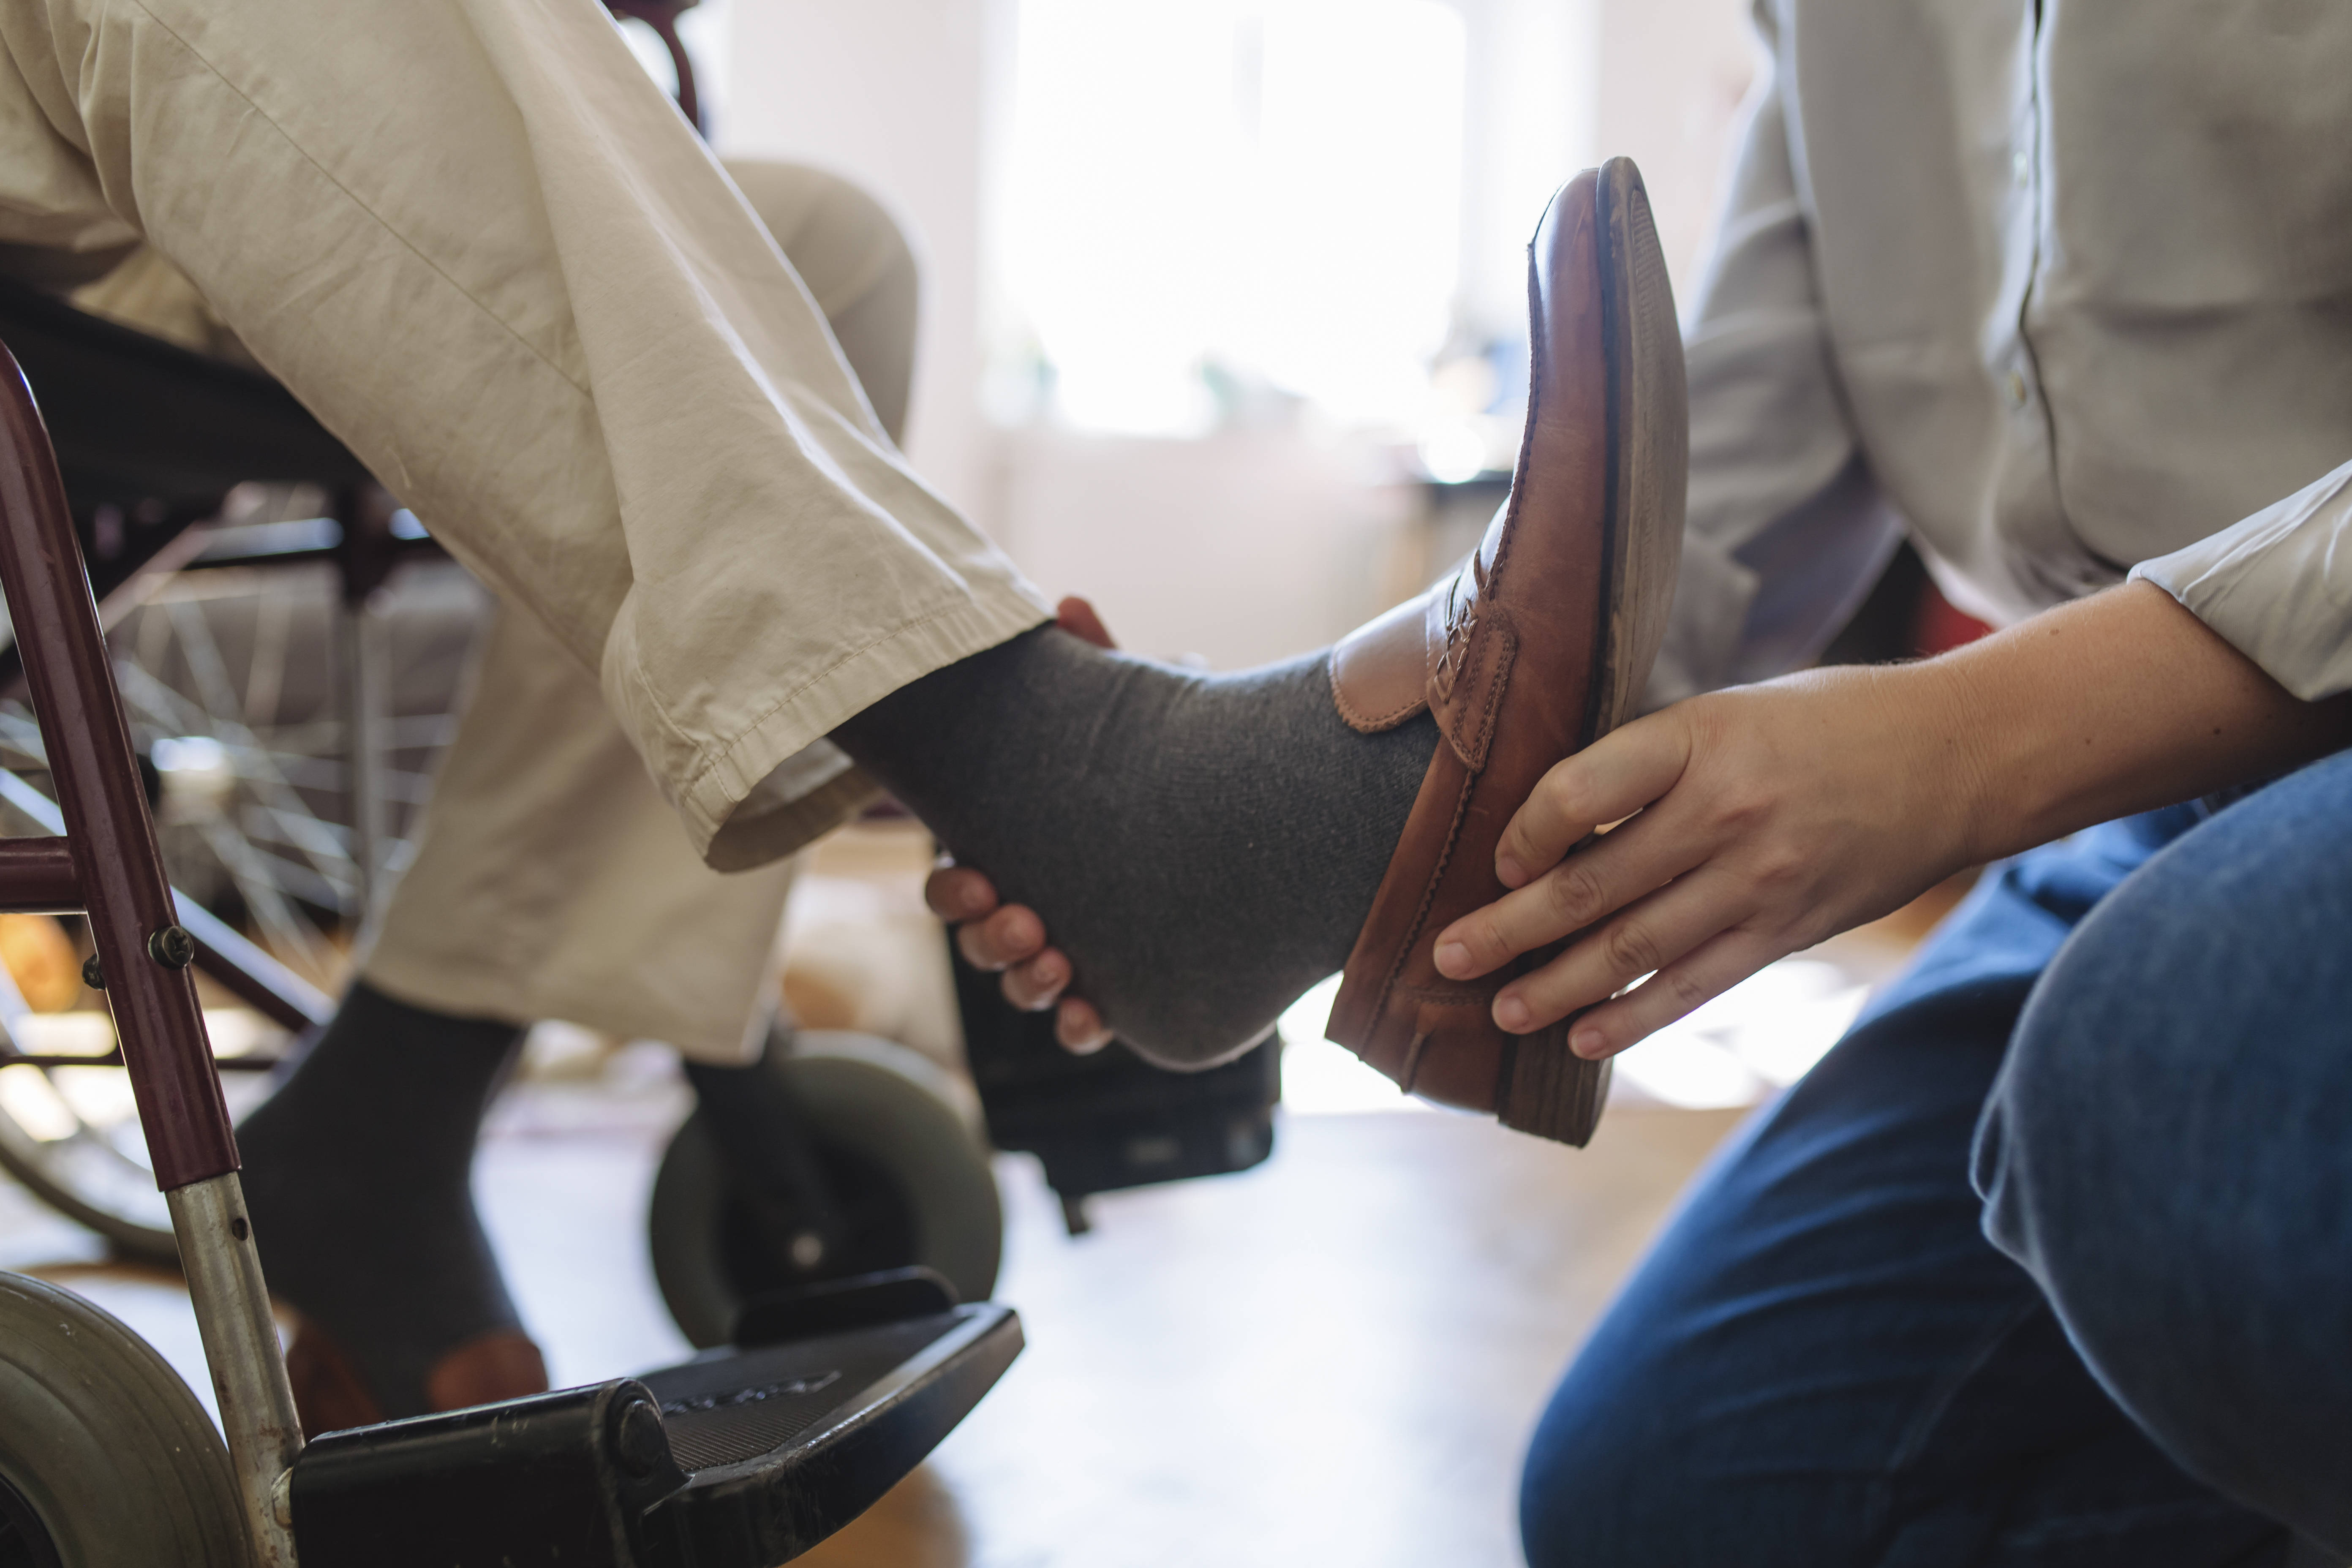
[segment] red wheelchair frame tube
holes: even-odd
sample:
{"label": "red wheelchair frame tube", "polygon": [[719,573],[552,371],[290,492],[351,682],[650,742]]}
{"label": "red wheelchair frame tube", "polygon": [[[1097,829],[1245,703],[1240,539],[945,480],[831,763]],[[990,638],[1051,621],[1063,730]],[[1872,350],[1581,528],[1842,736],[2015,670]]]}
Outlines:
{"label": "red wheelchair frame tube", "polygon": [[79,880],[68,846],[63,838],[0,838],[0,913],[80,913],[84,907]]}
{"label": "red wheelchair frame tube", "polygon": [[86,910],[159,1187],[168,1191],[237,1170],[238,1158],[189,968],[160,936],[179,927],[79,550],[47,432],[17,362],[0,346],[0,579],[44,736],[67,831],[63,863],[53,840],[0,840],[0,910]]}

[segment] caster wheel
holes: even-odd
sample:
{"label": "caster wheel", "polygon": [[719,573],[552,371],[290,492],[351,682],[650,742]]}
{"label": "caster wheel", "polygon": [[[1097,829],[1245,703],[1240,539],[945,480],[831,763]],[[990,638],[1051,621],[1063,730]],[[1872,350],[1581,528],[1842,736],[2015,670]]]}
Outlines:
{"label": "caster wheel", "polygon": [[748,1191],[732,1177],[704,1112],[690,1116],[671,1142],[656,1177],[648,1225],[654,1268],[667,1306],[687,1338],[699,1349],[728,1343],[738,1310],[751,1299],[835,1279],[919,1264],[945,1276],[963,1300],[982,1300],[992,1294],[1001,1257],[1003,1215],[976,1105],[968,1089],[917,1051],[870,1036],[809,1030],[799,1034],[792,1053],[772,1057],[756,1070],[777,1074],[787,1089],[842,1216],[835,1244],[820,1253],[786,1201]]}
{"label": "caster wheel", "polygon": [[111,1316],[77,1296],[36,1279],[0,1274],[0,1568],[107,1568],[133,1563],[162,1568],[241,1568],[249,1562],[236,1491],[225,1446],[207,1415],[174,1371],[146,1342]]}

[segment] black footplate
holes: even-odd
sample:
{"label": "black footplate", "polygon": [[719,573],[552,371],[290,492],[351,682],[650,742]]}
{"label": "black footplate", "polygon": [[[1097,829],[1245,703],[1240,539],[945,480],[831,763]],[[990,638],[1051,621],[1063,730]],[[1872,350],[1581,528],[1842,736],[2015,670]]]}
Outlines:
{"label": "black footplate", "polygon": [[305,1568],[766,1568],[801,1554],[858,1515],[916,1467],[994,1384],[1023,1346],[1019,1320],[1010,1309],[985,1303],[762,1346],[716,1351],[666,1371],[504,1404],[328,1434],[305,1449],[293,1470],[290,1497],[297,1547]]}
{"label": "black footplate", "polygon": [[1020,1012],[1001,996],[998,975],[978,970],[963,960],[950,937],[949,943],[970,1068],[982,1104],[991,1141],[998,1149],[1037,1154],[1074,1235],[1087,1228],[1083,1200],[1096,1193],[1246,1170],[1269,1158],[1275,1140],[1274,1109],[1280,1098],[1279,1042],[1271,1039],[1232,1061],[1205,1070],[1178,1071],[1154,1066],[1120,1043],[1085,1056],[1072,1055],[1055,1042],[1054,1013]]}

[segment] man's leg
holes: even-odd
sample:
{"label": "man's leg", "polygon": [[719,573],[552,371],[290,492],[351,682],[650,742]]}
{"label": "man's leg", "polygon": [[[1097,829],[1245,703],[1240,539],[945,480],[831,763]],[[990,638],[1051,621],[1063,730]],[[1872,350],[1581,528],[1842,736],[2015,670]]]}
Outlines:
{"label": "man's leg", "polygon": [[[792,874],[788,860],[724,876],[703,864],[603,703],[595,680],[529,616],[501,611],[486,640],[460,729],[438,772],[412,862],[394,893],[360,973],[368,984],[410,1004],[453,1015],[567,1019],[616,1036],[662,1038],[698,1058],[723,1063],[751,1053],[765,1032],[772,950]],[[876,201],[839,177],[800,165],[744,162],[730,169],[829,322],[841,329],[845,353],[890,440],[899,437],[912,371],[917,310],[914,263],[905,238]],[[775,810],[794,816],[793,837],[813,837],[872,797],[872,788],[836,754],[797,770],[808,787],[780,797]]]}
{"label": "man's leg", "polygon": [[97,200],[184,272],[257,360],[300,395],[504,600],[540,618],[576,659],[601,673],[607,702],[701,848],[774,767],[875,699],[1046,620],[1046,609],[1003,557],[906,470],[780,250],[594,6],[546,0],[422,0],[389,10],[351,0],[160,1],[128,6],[61,0],[0,12],[0,43],[21,79],[30,134],[47,119],[59,169],[33,200]]}
{"label": "man's leg", "polygon": [[2352,1560],[2352,752],[2314,764],[2234,805],[2161,853],[2084,921],[2033,994],[1989,1108],[1976,1157],[1991,1236],[2039,1281],[2100,1382],[2181,1465],[2228,1494],[2291,1523],[2341,1561]]}
{"label": "man's leg", "polygon": [[[286,1087],[239,1130],[247,1194],[274,1289],[305,1314],[293,1367],[307,1422],[319,1428],[511,1395],[546,1385],[474,1210],[467,1176],[481,1112],[527,1023],[555,1016],[622,1037],[660,1037],[707,1061],[741,1060],[763,1040],[773,1007],[771,955],[793,869],[789,860],[729,877],[706,867],[606,709],[595,679],[528,615],[502,609],[487,632],[460,725],[416,835],[417,847],[336,1020]],[[916,302],[908,246],[876,203],[835,177],[793,165],[744,165],[747,194],[819,305],[848,324],[852,370],[882,391],[876,412],[895,441],[910,376]],[[824,809],[823,787],[787,806]]]}
{"label": "man's leg", "polygon": [[[1246,677],[1208,678],[1106,652],[1046,628],[1045,603],[1003,558],[906,469],[784,258],[594,7],[567,0],[421,0],[389,10],[354,1],[59,0],[0,11],[0,40],[22,81],[0,80],[0,123],[14,116],[58,166],[27,202],[93,200],[183,269],[256,359],[291,387],[487,582],[600,675],[607,705],[708,861],[740,869],[796,847],[777,812],[743,809],[778,770],[829,734],[969,857],[1049,915],[1086,990],[1129,1040],[1170,1060],[1203,1063],[1247,1047],[1292,998],[1346,960],[1436,752],[1436,722],[1401,697],[1360,734],[1339,718],[1324,653]],[[1600,252],[1590,183],[1553,232],[1572,304],[1542,295],[1579,416],[1536,426],[1549,496],[1529,507],[1559,550],[1520,549],[1507,581],[1582,602],[1599,505],[1580,451],[1607,388],[1589,376]],[[1559,631],[1540,663],[1511,662],[1513,692],[1565,689],[1527,720],[1529,749],[1557,753],[1556,712],[1583,710],[1598,605],[1529,620]],[[1505,616],[1391,623],[1393,652],[1426,630],[1426,689],[1448,691],[1447,639],[1516,647]],[[1486,718],[1459,710],[1454,750],[1475,773],[1486,757]],[[22,238],[25,216],[0,201],[0,239]],[[1657,533],[1661,504],[1633,509]]]}
{"label": "man's leg", "polygon": [[1774,1568],[2169,1565],[2274,1563],[2284,1551],[2284,1531],[2190,1480],[2148,1442],[2086,1373],[2030,1278],[1987,1243],[1968,1176],[1969,1142],[2021,1005],[2070,927],[2185,816],[2114,825],[2002,867],[1944,927],[1908,974],[1822,1062],[1718,1157],[1565,1376],[1531,1443],[1522,1494],[1527,1554],[1536,1568]]}

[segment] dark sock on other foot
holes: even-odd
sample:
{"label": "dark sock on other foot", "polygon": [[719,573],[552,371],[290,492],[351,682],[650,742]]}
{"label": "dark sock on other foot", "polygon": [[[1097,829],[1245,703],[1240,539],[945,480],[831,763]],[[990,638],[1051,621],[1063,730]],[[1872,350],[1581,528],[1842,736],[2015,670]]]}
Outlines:
{"label": "dark sock on other foot", "polygon": [[355,982],[326,1030],[283,1087],[237,1128],[245,1194],[268,1285],[349,1352],[389,1417],[428,1410],[425,1380],[435,1363],[460,1343],[519,1323],[473,1203],[469,1173],[482,1115],[523,1032],[496,1020],[456,1018],[407,1005]]}
{"label": "dark sock on other foot", "polygon": [[1034,906],[1075,966],[1075,986],[1123,1037],[1165,1061],[1209,1062],[1253,1041],[1307,988],[1344,965],[1404,826],[1438,737],[1426,713],[1381,735],[1359,734],[1336,713],[1325,654],[1239,674],[1204,675],[1106,651],[1048,626],[961,661],[895,692],[835,730],[834,739],[891,789],[961,860],[989,874],[1007,900]]}

